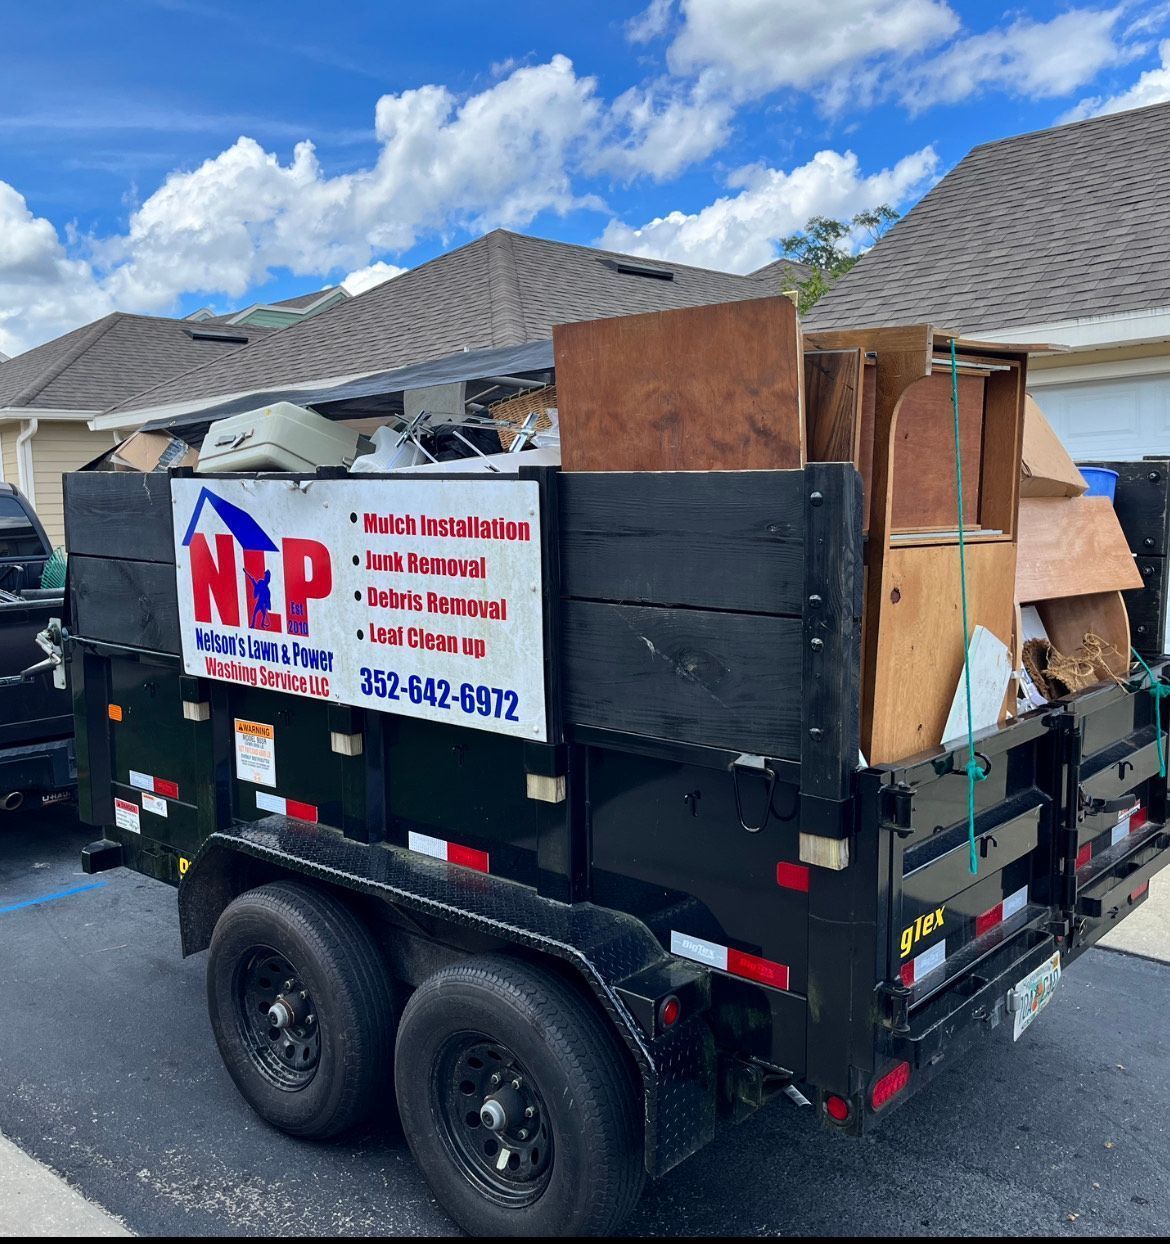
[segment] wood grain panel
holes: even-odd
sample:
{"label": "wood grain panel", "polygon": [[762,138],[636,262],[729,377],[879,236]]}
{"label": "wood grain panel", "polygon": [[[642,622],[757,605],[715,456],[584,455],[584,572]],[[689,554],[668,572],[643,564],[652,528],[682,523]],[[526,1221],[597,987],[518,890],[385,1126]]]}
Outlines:
{"label": "wood grain panel", "polygon": [[169,476],[164,472],[93,472],[70,472],[63,476],[66,546],[70,555],[77,554],[169,563],[174,563],[173,524]]}
{"label": "wood grain panel", "polygon": [[807,461],[823,462],[834,461],[857,462],[861,435],[862,401],[862,355],[859,349],[839,351],[805,351],[804,361]]}
{"label": "wood grain panel", "polygon": [[797,470],[772,472],[564,472],[559,476],[562,584],[565,595],[589,599],[756,612],[800,616],[803,604],[805,475]]}
{"label": "wood grain panel", "polygon": [[554,340],[563,469],[569,471],[786,469],[803,466],[804,435],[801,351],[795,309],[786,297],[773,297],[555,326]]}
{"label": "wood grain panel", "polygon": [[180,637],[174,566],[156,563],[74,555],[69,559],[69,578],[75,633],[81,637],[155,651],[176,654],[180,652]]}
{"label": "wood grain panel", "polygon": [[1058,498],[1021,498],[1019,508],[1019,556],[1015,597],[1020,603],[1142,587],[1142,580],[1110,502],[1106,498],[1082,496]]}
{"label": "wood grain panel", "polygon": [[1120,592],[1112,591],[1039,602],[1037,609],[1050,641],[1065,656],[1075,654],[1082,645],[1086,634],[1092,632],[1116,650],[1107,656],[1106,662],[1114,674],[1124,677],[1130,662],[1130,620]]}
{"label": "wood grain panel", "polygon": [[722,612],[641,607],[569,600],[564,602],[562,617],[566,722],[795,760],[800,760],[800,719],[801,621]]}

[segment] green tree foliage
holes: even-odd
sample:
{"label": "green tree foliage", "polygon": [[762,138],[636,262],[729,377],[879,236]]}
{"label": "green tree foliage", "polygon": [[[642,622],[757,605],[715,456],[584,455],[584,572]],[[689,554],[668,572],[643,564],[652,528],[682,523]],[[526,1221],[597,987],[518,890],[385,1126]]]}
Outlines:
{"label": "green tree foliage", "polygon": [[863,250],[873,245],[898,218],[898,212],[883,203],[875,208],[859,212],[849,220],[839,220],[818,215],[810,218],[803,230],[781,239],[780,244],[783,255],[812,269],[808,278],[793,280],[799,296],[798,305],[801,314],[806,313],[831,286],[835,280],[853,267],[861,256],[846,249],[850,239],[860,234],[865,241]]}

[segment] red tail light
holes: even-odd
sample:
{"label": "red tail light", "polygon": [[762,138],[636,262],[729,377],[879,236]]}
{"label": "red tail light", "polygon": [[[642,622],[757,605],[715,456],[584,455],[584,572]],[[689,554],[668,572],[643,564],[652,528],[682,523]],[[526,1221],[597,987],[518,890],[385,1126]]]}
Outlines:
{"label": "red tail light", "polygon": [[830,1118],[837,1122],[843,1123],[849,1119],[850,1113],[849,1103],[845,1099],[833,1094],[826,1096],[825,1103],[825,1109]]}
{"label": "red tail light", "polygon": [[879,1079],[873,1087],[871,1097],[872,1105],[875,1111],[880,1109],[884,1106],[894,1097],[905,1089],[910,1080],[911,1070],[908,1063],[902,1062]]}
{"label": "red tail light", "polygon": [[681,1004],[676,995],[670,995],[660,1004],[659,1017],[661,1026],[665,1029],[672,1027],[681,1016]]}

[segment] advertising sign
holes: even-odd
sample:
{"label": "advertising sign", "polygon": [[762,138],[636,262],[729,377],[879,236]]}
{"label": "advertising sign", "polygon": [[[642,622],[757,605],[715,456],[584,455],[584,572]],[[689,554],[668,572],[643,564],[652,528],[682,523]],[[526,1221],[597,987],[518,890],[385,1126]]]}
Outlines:
{"label": "advertising sign", "polygon": [[[537,483],[525,480],[235,480],[172,479],[177,582],[184,668],[193,675],[538,740],[547,741],[541,582],[541,534]],[[242,729],[236,747],[247,750],[246,764],[261,766],[264,742]]]}

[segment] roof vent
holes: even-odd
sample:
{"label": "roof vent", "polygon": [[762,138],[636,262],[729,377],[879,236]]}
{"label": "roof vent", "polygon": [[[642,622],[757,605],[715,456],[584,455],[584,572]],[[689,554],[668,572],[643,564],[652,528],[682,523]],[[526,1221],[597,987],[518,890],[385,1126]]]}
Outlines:
{"label": "roof vent", "polygon": [[623,260],[606,264],[620,274],[656,280],[673,281],[674,273],[669,269],[639,264]]}
{"label": "roof vent", "polygon": [[194,341],[211,341],[223,343],[246,344],[249,340],[249,336],[238,329],[226,328],[213,328],[201,323],[197,326],[185,330]]}

